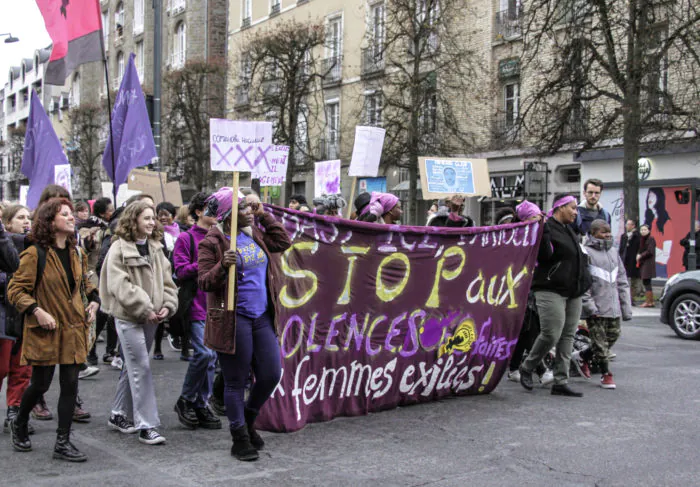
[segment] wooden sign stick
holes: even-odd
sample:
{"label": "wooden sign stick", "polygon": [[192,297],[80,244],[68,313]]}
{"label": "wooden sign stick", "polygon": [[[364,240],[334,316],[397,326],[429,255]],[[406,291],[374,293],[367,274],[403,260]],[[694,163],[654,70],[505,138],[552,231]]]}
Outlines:
{"label": "wooden sign stick", "polygon": [[[239,172],[233,172],[233,188],[231,217],[230,240],[230,249],[235,252],[237,249],[236,239],[237,235],[238,211],[239,176]],[[229,272],[227,311],[234,311],[235,299],[236,271],[234,265],[234,272]]]}
{"label": "wooden sign stick", "polygon": [[350,220],[353,209],[353,203],[355,196],[357,181],[357,177],[353,177],[352,181],[350,197],[348,201],[348,206],[346,214],[346,218]]}

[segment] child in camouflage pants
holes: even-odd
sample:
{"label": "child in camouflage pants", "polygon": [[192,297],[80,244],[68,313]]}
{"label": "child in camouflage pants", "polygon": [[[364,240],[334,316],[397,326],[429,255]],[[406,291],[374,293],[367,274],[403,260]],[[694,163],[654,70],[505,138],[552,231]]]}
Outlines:
{"label": "child in camouflage pants", "polygon": [[629,321],[632,315],[629,284],[627,280],[624,265],[617,251],[613,246],[612,236],[610,227],[604,220],[595,220],[591,225],[591,233],[586,242],[584,248],[589,260],[589,268],[592,278],[592,285],[583,297],[583,316],[587,321],[591,343],[590,348],[571,358],[576,360],[575,364],[588,364],[596,360],[601,370],[601,387],[608,389],[616,389],[612,374],[609,369],[608,355],[609,349],[619,338],[621,331],[620,320]]}

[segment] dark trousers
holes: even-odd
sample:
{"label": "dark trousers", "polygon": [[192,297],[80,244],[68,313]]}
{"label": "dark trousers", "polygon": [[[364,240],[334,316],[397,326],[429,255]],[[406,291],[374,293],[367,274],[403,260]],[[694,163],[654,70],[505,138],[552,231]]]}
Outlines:
{"label": "dark trousers", "polygon": [[[111,355],[115,354],[118,344],[118,338],[113,317],[99,310],[96,317],[96,336],[99,336],[102,331],[106,329],[107,335],[105,353]],[[97,342],[96,340],[90,352],[90,357],[95,358],[97,357]]]}
{"label": "dark trousers", "polygon": [[540,325],[539,318],[536,311],[528,305],[525,314],[524,322],[519,335],[518,341],[514,350],[510,361],[509,370],[512,372],[518,369],[522,362],[525,351],[529,351],[532,347],[536,339],[540,332]]}
{"label": "dark trousers", "polygon": [[[61,364],[60,369],[60,394],[58,404],[58,425],[60,430],[69,430],[71,426],[74,408],[78,393],[78,376],[81,364]],[[27,422],[31,411],[42,396],[49,390],[55,371],[55,365],[49,366],[33,366],[30,384],[23,394],[17,419],[18,423],[23,424]]]}
{"label": "dark trousers", "polygon": [[[258,412],[273,392],[281,377],[281,362],[279,345],[273,327],[271,314],[267,312],[255,320],[238,314],[236,318],[236,351],[234,355],[218,353],[225,385],[224,392],[224,400],[231,429],[237,429],[245,424],[244,410],[248,409]],[[244,399],[244,390],[252,367],[254,375],[254,382],[246,405]]]}
{"label": "dark trousers", "polygon": [[648,292],[652,291],[652,279],[650,278],[648,279],[642,279],[642,283],[645,291]]}

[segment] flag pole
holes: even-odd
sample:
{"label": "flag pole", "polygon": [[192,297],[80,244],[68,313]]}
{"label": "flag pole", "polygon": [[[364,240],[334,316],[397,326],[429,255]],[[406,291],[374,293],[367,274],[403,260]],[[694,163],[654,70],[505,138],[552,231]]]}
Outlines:
{"label": "flag pole", "polygon": [[99,0],[95,0],[95,4],[98,12],[98,17],[100,20],[100,43],[102,48],[103,62],[105,74],[106,92],[107,96],[108,108],[107,114],[109,127],[109,137],[112,167],[113,197],[113,203],[116,208],[117,205],[117,200],[118,186],[115,182],[116,178],[116,168],[114,152],[114,143],[112,123],[112,107],[108,69],[108,66],[104,41],[104,27],[102,23],[102,14]]}

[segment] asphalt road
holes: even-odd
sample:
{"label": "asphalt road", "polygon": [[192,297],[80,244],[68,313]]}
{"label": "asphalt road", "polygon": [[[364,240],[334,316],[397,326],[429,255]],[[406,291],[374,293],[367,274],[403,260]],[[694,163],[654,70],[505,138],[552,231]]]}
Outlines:
{"label": "asphalt road", "polygon": [[[689,486],[700,484],[698,416],[700,405],[700,343],[680,340],[655,315],[648,312],[625,324],[612,367],[618,387],[615,391],[600,389],[597,378],[589,382],[576,378],[573,385],[586,393],[583,399],[552,397],[545,388],[527,394],[520,385],[503,380],[494,393],[483,397],[464,397],[314,425],[294,434],[263,434],[268,446],[257,463],[241,463],[229,456],[230,436],[226,430],[189,432],[180,427],[172,408],[179,393],[186,364],[179,361],[175,352],[167,352],[165,361],[153,364],[166,446],[140,445],[135,435],[125,436],[107,429],[106,422],[118,372],[105,366],[94,379],[81,381],[81,394],[93,416],[93,423],[74,426],[74,442],[91,457],[87,463],[74,465],[50,459],[56,422],[34,422],[38,433],[32,437],[34,452],[26,453],[13,452],[8,434],[0,437],[0,486],[106,486],[293,485],[528,486],[617,486],[666,485]],[[47,398],[55,408],[58,383],[54,384]]]}

